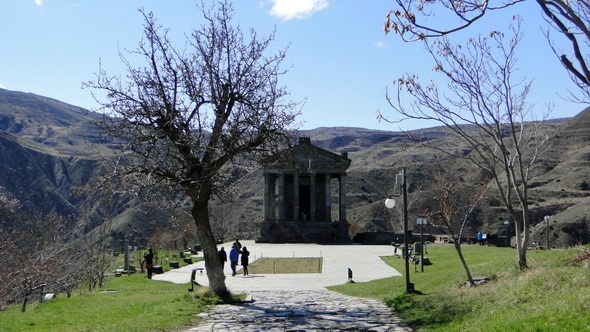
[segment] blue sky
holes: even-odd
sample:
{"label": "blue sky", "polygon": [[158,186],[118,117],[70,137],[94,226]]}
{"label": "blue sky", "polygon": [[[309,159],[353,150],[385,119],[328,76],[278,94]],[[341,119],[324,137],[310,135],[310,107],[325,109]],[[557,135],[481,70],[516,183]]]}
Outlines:
{"label": "blue sky", "polygon": [[[409,129],[431,126],[423,123],[389,124],[377,121],[376,111],[390,112],[385,97],[385,89],[404,72],[415,72],[425,79],[437,77],[432,70],[434,64],[419,43],[404,43],[395,35],[384,36],[383,24],[386,13],[395,6],[393,0],[235,0],[236,17],[243,28],[252,27],[265,35],[276,26],[276,39],[274,45],[279,48],[289,47],[285,64],[292,67],[282,81],[295,101],[306,99],[300,120],[304,129],[341,126],[388,130]],[[2,0],[0,7],[0,88],[33,93],[46,96],[89,109],[96,107],[89,91],[80,89],[82,82],[93,79],[100,61],[110,74],[125,74],[117,50],[134,49],[142,36],[142,17],[137,8],[153,12],[159,23],[171,30],[171,36],[180,45],[184,40],[184,34],[201,25],[200,16],[193,0],[160,1],[156,0]],[[511,11],[523,13],[525,39],[519,49],[521,73],[534,80],[530,101],[540,113],[546,110],[545,103],[555,103],[554,117],[571,117],[580,112],[584,106],[563,100],[568,89],[576,91],[565,71],[558,63],[545,40],[540,26],[544,23],[538,8],[526,2]],[[487,32],[492,27],[501,29],[507,26],[510,15],[495,15],[478,25],[470,33]]]}

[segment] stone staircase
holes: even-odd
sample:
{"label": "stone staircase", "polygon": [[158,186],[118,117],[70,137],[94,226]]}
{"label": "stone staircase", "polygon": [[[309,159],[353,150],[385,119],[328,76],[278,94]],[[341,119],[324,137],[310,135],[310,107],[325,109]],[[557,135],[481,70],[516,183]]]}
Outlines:
{"label": "stone staircase", "polygon": [[331,223],[327,222],[278,222],[272,224],[269,228],[269,240],[265,241],[262,239],[257,240],[257,242],[288,243],[327,243],[331,242],[331,232],[332,230]]}

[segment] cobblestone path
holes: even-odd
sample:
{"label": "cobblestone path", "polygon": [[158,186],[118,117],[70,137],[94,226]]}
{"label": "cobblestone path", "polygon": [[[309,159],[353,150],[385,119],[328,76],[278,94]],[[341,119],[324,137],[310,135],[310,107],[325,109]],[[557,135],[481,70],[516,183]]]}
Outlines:
{"label": "cobblestone path", "polygon": [[215,331],[238,331],[242,332],[261,331],[391,331],[399,332],[404,331],[414,331],[409,327],[404,325],[382,302],[375,300],[351,297],[327,290],[309,290],[307,291],[257,291],[249,293],[254,301],[238,305],[219,305],[214,307],[211,312],[202,314],[203,320],[199,326],[185,330],[194,332]]}

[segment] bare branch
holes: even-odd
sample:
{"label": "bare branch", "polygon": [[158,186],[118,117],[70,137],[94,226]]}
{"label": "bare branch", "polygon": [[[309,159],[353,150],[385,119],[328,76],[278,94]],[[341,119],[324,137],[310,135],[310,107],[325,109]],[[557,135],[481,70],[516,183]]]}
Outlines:
{"label": "bare branch", "polygon": [[[223,296],[226,290],[209,218],[208,203],[213,196],[222,192],[229,175],[223,173],[230,164],[259,160],[264,154],[283,146],[290,138],[290,133],[295,130],[295,120],[299,113],[300,103],[289,100],[286,88],[279,85],[279,78],[287,71],[281,67],[286,53],[284,49],[269,55],[269,49],[274,39],[274,33],[262,38],[251,29],[249,36],[233,21],[233,9],[230,1],[220,1],[207,8],[203,2],[199,6],[205,22],[200,28],[187,35],[186,50],[178,50],[167,37],[167,31],[159,26],[151,13],[142,12],[145,21],[144,36],[137,49],[121,56],[127,67],[127,77],[109,76],[101,70],[94,81],[87,83],[86,87],[106,92],[107,100],[100,100],[102,106],[112,112],[103,121],[103,128],[121,142],[122,162],[118,165],[125,173],[142,175],[150,181],[159,181],[189,198],[193,205],[191,211],[199,237],[202,242],[209,279],[213,290]],[[139,67],[132,59],[141,61],[144,65]]]}
{"label": "bare branch", "polygon": [[[419,143],[439,150],[448,155],[466,159],[492,176],[507,209],[514,219],[522,221],[522,230],[517,222],[519,263],[522,268],[526,267],[526,249],[528,242],[529,215],[528,210],[528,186],[529,170],[541,152],[548,137],[539,136],[532,112],[526,101],[531,82],[513,75],[517,71],[515,51],[520,39],[519,20],[512,27],[512,36],[508,39],[501,32],[493,31],[488,35],[469,39],[465,45],[453,45],[445,38],[425,44],[435,63],[435,70],[447,79],[447,89],[451,93],[443,94],[433,82],[423,86],[416,75],[406,74],[397,80],[397,93],[395,97],[388,95],[388,100],[392,108],[403,119],[435,121],[446,127],[458,139],[458,146],[468,148],[470,153],[466,154],[460,149],[437,146],[428,141]],[[409,106],[403,101],[402,96],[410,96]]]}
{"label": "bare branch", "polygon": [[[521,0],[512,0],[492,2],[488,0],[480,1],[456,1],[452,0],[436,1],[412,0],[396,0],[397,8],[388,12],[385,19],[384,30],[386,34],[392,31],[397,34],[405,41],[425,41],[431,38],[443,37],[467,29],[492,12],[500,13],[505,9],[525,2]],[[570,75],[573,81],[580,89],[583,95],[580,101],[587,103],[590,98],[590,66],[588,62],[590,49],[590,10],[587,0],[560,1],[556,0],[536,0],[548,24],[570,44],[570,51],[566,52],[556,49],[554,41],[547,30],[545,34],[559,61]]]}

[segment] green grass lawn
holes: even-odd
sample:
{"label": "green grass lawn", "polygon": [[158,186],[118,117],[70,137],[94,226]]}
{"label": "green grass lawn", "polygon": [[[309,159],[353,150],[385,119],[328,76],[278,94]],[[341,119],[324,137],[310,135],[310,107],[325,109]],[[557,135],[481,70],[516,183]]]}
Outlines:
{"label": "green grass lawn", "polygon": [[260,258],[253,262],[249,266],[249,273],[258,274],[283,274],[306,273],[322,273],[322,257],[303,257],[301,258]]}
{"label": "green grass lawn", "polygon": [[[425,272],[414,272],[414,265],[410,270],[410,278],[419,294],[405,294],[405,277],[388,278],[364,283],[350,283],[330,288],[353,296],[379,298],[395,309],[400,317],[420,330],[429,331],[590,331],[590,271],[588,259],[574,264],[570,258],[580,253],[580,249],[541,251],[529,251],[527,256],[530,268],[524,272],[519,271],[516,264],[516,253],[514,249],[482,246],[463,246],[464,254],[474,276],[493,277],[491,282],[475,287],[461,287],[467,279],[453,247],[448,245],[431,245],[426,249],[433,265],[425,267]],[[387,262],[403,274],[405,261],[397,257],[382,257]]]}
{"label": "green grass lawn", "polygon": [[207,306],[218,302],[218,299],[208,294],[200,294],[199,289],[194,293],[188,293],[189,284],[176,284],[160,281],[148,280],[144,274],[135,274],[129,276],[110,278],[104,288],[93,293],[74,293],[70,299],[63,294],[54,300],[41,304],[31,301],[25,313],[20,313],[20,306],[13,306],[4,311],[0,311],[0,331],[154,331],[171,330],[196,324],[198,320],[196,313],[206,310]]}
{"label": "green grass lawn", "polygon": [[[564,250],[528,251],[530,269],[521,273],[516,266],[516,252],[512,249],[481,246],[464,246],[463,250],[474,276],[485,276],[493,278],[489,283],[475,287],[462,287],[466,278],[452,245],[428,246],[428,256],[434,265],[425,266],[425,272],[415,272],[411,266],[411,280],[420,294],[405,294],[405,277],[394,277],[362,283],[349,283],[329,288],[352,296],[378,298],[396,310],[399,316],[419,329],[426,331],[590,331],[590,249],[584,249],[585,256],[581,259],[582,248]],[[63,295],[47,303],[39,304],[31,300],[25,313],[21,313],[18,304],[0,312],[0,331],[173,331],[198,324],[198,314],[221,300],[206,293],[204,288],[197,288],[193,294],[187,291],[189,284],[175,284],[147,279],[143,273],[127,276],[110,278],[103,289],[90,293],[79,291],[68,298]],[[382,257],[385,261],[399,271],[404,271],[404,261],[397,257]]]}

